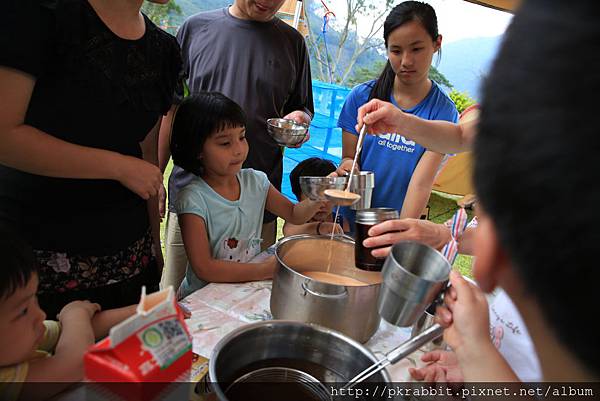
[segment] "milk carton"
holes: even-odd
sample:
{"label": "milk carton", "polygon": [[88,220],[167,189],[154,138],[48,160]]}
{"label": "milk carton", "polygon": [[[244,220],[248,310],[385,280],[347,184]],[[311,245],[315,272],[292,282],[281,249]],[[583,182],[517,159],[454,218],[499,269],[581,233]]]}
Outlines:
{"label": "milk carton", "polygon": [[171,287],[147,296],[143,287],[140,303],[137,308],[137,313],[111,329],[108,337],[91,348],[84,357],[86,379],[91,383],[88,387],[88,400],[125,400],[129,401],[180,400],[188,400],[190,388],[190,372],[192,361],[192,340],[187,329],[182,312],[177,305],[173,289]]}

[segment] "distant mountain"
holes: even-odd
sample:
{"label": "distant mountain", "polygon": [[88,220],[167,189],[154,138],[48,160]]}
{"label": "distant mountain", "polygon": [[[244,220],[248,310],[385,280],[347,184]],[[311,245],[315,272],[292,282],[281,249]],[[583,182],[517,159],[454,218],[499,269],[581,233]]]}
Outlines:
{"label": "distant mountain", "polygon": [[453,85],[458,90],[462,92],[467,91],[471,97],[480,100],[480,94],[479,87],[482,80],[488,73],[497,52],[502,36],[488,37],[470,38],[447,44],[442,46],[442,55],[438,69]]}

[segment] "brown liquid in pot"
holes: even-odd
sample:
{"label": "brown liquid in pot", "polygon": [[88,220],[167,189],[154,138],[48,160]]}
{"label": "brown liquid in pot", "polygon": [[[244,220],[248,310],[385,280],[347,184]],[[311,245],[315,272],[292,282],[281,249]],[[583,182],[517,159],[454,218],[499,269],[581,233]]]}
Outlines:
{"label": "brown liquid in pot", "polygon": [[[292,243],[287,243],[280,251],[279,256],[286,266],[306,276],[306,273],[312,274],[315,280],[333,284],[357,286],[380,284],[382,280],[381,272],[365,271],[355,267],[354,256],[354,245],[336,240],[330,240],[327,236],[317,239],[311,239],[296,241]],[[328,278],[335,281],[350,279],[354,284],[343,284],[336,282],[327,281]],[[331,245],[331,258],[328,249]]]}
{"label": "brown liquid in pot", "polygon": [[369,284],[350,277],[344,276],[338,274],[334,274],[326,272],[316,271],[303,271],[302,274],[315,280],[326,283],[347,286],[362,286]]}

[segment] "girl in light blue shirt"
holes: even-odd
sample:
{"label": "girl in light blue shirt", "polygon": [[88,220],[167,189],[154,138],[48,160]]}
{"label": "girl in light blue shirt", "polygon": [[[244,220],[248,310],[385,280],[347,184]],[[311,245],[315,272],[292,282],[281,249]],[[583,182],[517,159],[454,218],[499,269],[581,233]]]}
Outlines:
{"label": "girl in light blue shirt", "polygon": [[311,219],[322,207],[322,203],[308,200],[293,204],[271,185],[264,172],[242,168],[249,149],[245,136],[246,117],[242,109],[233,101],[218,92],[202,92],[185,99],[176,111],[172,129],[171,148],[174,163],[197,176],[179,192],[176,202],[177,215],[188,260],[185,278],[180,288],[180,297],[184,297],[210,282],[242,282],[272,278],[276,265],[274,255],[260,263],[248,263],[260,250],[262,222],[264,209],[294,224],[301,224]]}

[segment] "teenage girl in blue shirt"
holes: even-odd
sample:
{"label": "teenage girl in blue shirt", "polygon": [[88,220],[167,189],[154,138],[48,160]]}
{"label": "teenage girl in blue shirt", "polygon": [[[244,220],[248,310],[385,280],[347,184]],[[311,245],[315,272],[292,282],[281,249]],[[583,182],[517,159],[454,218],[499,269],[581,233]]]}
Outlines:
{"label": "teenage girl in blue shirt", "polygon": [[[388,58],[385,68],[379,78],[359,85],[352,90],[346,100],[339,118],[338,125],[343,130],[343,158],[337,173],[346,173],[350,171],[359,134],[355,129],[359,107],[375,98],[390,102],[405,112],[430,120],[458,121],[458,113],[453,102],[434,81],[428,77],[433,55],[441,49],[442,36],[438,33],[436,13],[430,5],[414,1],[407,1],[398,5],[390,12],[384,24],[384,37]],[[428,150],[404,137],[402,132],[392,132],[377,136],[367,135],[358,163],[360,170],[375,172],[375,186],[372,197],[371,207],[389,207],[399,210],[401,218],[419,218],[427,204],[435,177],[444,155]],[[346,209],[345,214],[353,222],[353,214]]]}

